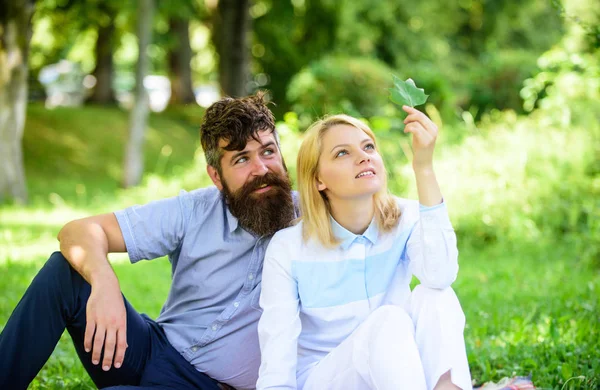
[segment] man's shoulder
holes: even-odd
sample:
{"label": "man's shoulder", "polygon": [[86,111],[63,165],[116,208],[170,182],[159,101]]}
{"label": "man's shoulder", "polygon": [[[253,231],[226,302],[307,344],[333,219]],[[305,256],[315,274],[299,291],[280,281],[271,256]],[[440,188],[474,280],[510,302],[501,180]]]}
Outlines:
{"label": "man's shoulder", "polygon": [[197,209],[199,208],[205,210],[210,209],[211,205],[220,204],[222,201],[221,193],[216,187],[213,186],[209,187],[196,189],[189,191],[181,190],[177,197],[178,197],[183,204],[188,208],[193,209]]}
{"label": "man's shoulder", "polygon": [[221,196],[221,192],[214,186],[210,186],[208,187],[195,189],[190,191],[181,190],[178,196],[187,197],[196,201],[212,202],[220,200]]}

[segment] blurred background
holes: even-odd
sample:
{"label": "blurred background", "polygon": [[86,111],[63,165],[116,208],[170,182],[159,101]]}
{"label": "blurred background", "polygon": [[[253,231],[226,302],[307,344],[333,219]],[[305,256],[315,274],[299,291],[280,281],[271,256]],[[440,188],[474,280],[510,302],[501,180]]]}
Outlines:
{"label": "blurred background", "polygon": [[[266,89],[274,111],[291,175],[295,178],[295,157],[305,128],[323,114],[345,113],[364,119],[376,133],[390,174],[390,189],[399,196],[417,198],[412,174],[410,138],[402,133],[403,112],[388,99],[394,76],[413,79],[430,97],[421,107],[442,129],[436,152],[436,171],[459,238],[461,271],[455,287],[467,316],[466,340],[474,383],[479,384],[514,376],[530,376],[538,388],[600,389],[600,74],[600,2],[593,0],[378,0],[36,0],[0,0],[0,269],[0,329],[48,254],[57,249],[56,234],[68,220],[146,202],[210,184],[197,134],[205,108],[222,96],[242,96]],[[126,255],[110,257],[126,295],[138,310],[156,317],[169,289],[170,269],[166,259],[128,267]],[[65,335],[31,388],[93,388]]]}

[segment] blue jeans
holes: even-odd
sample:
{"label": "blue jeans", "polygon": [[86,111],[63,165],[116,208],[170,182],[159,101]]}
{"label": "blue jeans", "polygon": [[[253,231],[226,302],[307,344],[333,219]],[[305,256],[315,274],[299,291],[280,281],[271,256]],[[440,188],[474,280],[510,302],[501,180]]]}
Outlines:
{"label": "blue jeans", "polygon": [[157,388],[218,390],[217,381],[198,371],[173,348],[158,324],[145,315],[137,313],[127,300],[123,297],[127,313],[127,348],[121,369],[112,368],[106,372],[101,369],[101,365],[92,365],[90,353],[85,352],[83,345],[86,322],[86,306],[92,287],[70,265],[60,252],[55,252],[38,273],[10,317],[0,336],[0,389],[26,389],[49,358],[65,329],[69,332],[80,360],[98,389],[116,386]]}

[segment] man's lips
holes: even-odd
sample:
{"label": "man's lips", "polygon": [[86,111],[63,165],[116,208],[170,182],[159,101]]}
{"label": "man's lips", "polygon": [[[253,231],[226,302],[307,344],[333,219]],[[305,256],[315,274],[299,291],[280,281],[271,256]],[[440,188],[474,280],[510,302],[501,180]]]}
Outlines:
{"label": "man's lips", "polygon": [[255,193],[263,193],[268,191],[271,189],[272,185],[266,184],[266,183],[261,185],[256,189],[252,191]]}

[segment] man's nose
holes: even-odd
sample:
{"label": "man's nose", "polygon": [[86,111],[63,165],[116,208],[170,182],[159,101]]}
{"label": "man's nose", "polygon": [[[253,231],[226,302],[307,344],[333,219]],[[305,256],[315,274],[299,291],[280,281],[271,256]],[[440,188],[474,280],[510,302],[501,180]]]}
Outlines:
{"label": "man's nose", "polygon": [[252,175],[257,176],[261,176],[265,175],[268,171],[268,168],[264,162],[260,159],[256,159],[253,163],[252,168]]}

